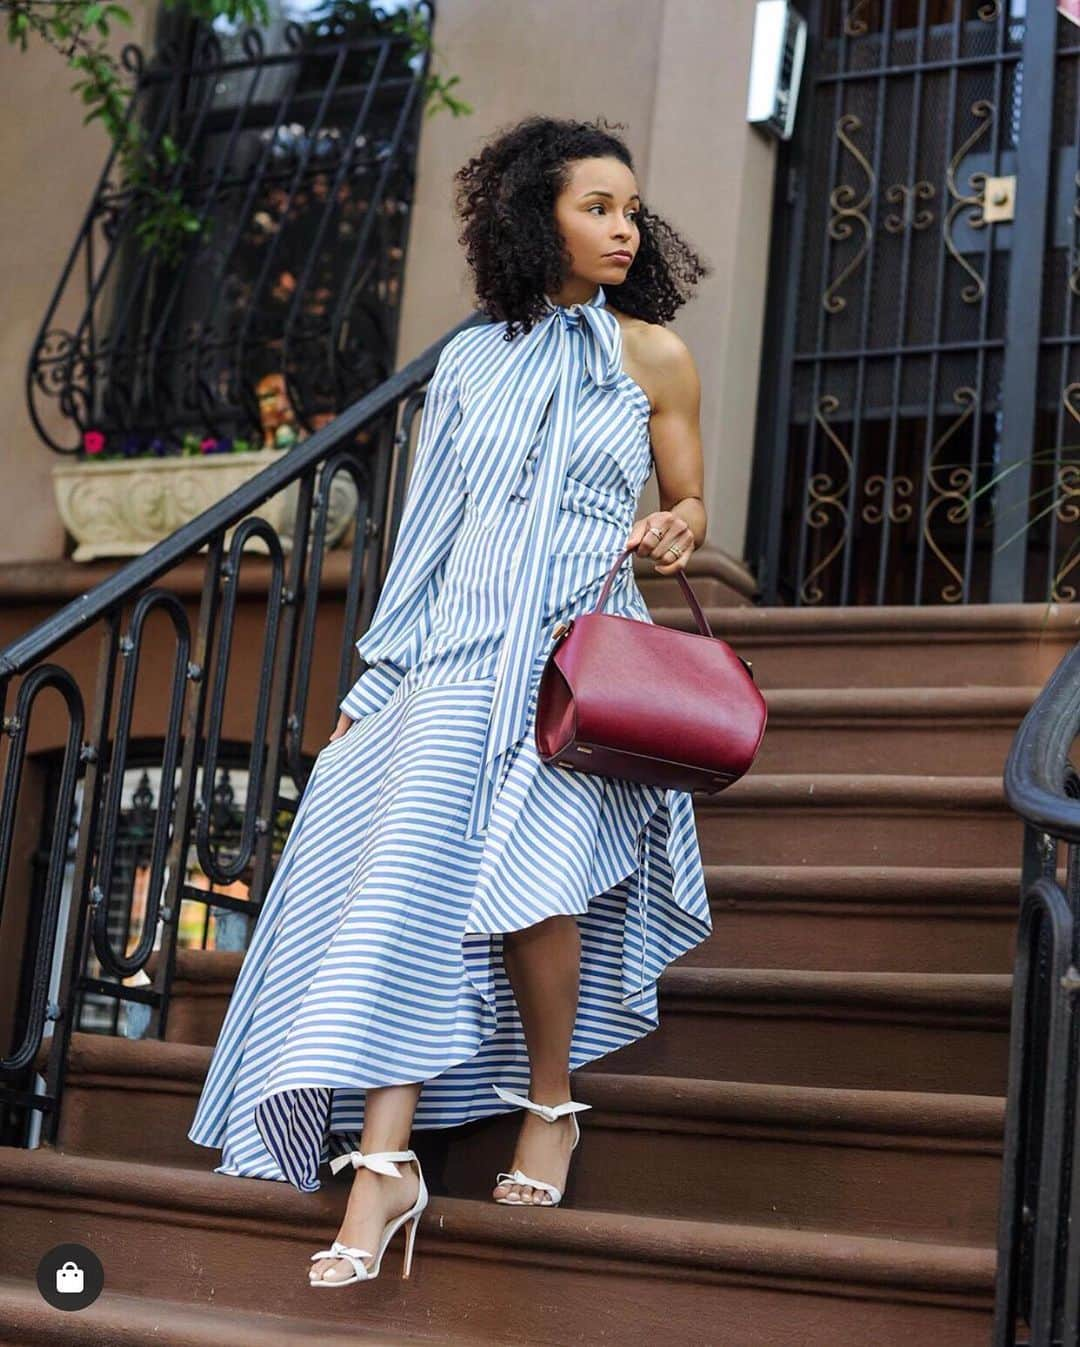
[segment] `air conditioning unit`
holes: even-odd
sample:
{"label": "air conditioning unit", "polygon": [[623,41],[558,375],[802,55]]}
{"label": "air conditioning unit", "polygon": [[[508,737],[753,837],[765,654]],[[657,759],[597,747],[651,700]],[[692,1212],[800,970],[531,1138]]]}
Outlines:
{"label": "air conditioning unit", "polygon": [[761,127],[781,139],[790,139],[793,131],[797,99],[804,63],[807,23],[788,0],[756,0],[746,118],[748,122]]}

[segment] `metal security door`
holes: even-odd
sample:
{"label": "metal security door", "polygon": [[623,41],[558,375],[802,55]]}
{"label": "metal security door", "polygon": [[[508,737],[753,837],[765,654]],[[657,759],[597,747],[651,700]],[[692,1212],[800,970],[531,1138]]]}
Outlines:
{"label": "metal security door", "polygon": [[1024,0],[810,0],[808,62],[795,138],[779,151],[766,348],[746,549],[768,602],[817,605],[956,603],[1073,597],[1068,574],[1080,561],[1080,461],[1071,469],[1068,439],[1080,440],[1080,321],[1075,253],[1078,191],[1076,60],[1080,30],[1057,16],[1048,0],[1026,12]]}

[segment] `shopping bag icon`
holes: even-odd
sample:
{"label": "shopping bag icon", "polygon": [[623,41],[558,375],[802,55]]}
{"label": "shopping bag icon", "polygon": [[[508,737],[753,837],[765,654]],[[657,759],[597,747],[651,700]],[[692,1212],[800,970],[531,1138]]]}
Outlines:
{"label": "shopping bag icon", "polygon": [[56,1288],[58,1292],[68,1292],[81,1293],[84,1289],[84,1271],[73,1261],[67,1261],[56,1271]]}

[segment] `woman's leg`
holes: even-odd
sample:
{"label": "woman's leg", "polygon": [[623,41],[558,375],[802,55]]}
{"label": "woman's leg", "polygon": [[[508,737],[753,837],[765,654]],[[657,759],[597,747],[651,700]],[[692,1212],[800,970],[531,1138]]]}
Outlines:
{"label": "woman's leg", "polygon": [[[415,1161],[396,1162],[402,1177],[381,1174],[365,1167],[356,1168],[345,1216],[336,1239],[345,1244],[368,1250],[372,1256],[363,1260],[370,1267],[387,1221],[411,1208],[419,1195],[419,1175]],[[364,1121],[359,1148],[364,1154],[375,1151],[408,1149],[414,1112],[421,1088],[419,1083],[372,1088],[366,1091]],[[353,1266],[344,1259],[328,1258],[307,1264],[315,1277],[342,1281],[353,1275]]]}
{"label": "woman's leg", "polygon": [[[536,1102],[555,1105],[570,1098],[569,1051],[577,1010],[580,969],[580,931],[574,915],[559,915],[503,936],[503,959],[523,1024],[530,1060],[530,1083],[527,1095]],[[517,1169],[561,1188],[565,1185],[573,1140],[573,1121],[569,1114],[552,1123],[525,1109],[510,1172]],[[492,1191],[496,1198],[517,1194],[521,1201],[550,1202],[549,1193],[526,1186],[503,1182]]]}

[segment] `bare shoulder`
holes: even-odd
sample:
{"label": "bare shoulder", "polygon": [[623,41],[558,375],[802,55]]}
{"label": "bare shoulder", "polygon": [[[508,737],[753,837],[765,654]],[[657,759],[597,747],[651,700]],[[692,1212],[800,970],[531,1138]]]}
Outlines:
{"label": "bare shoulder", "polygon": [[700,380],[692,353],[682,338],[670,328],[626,315],[613,310],[622,328],[624,368],[647,393],[654,413],[673,402],[692,401],[700,394]]}

